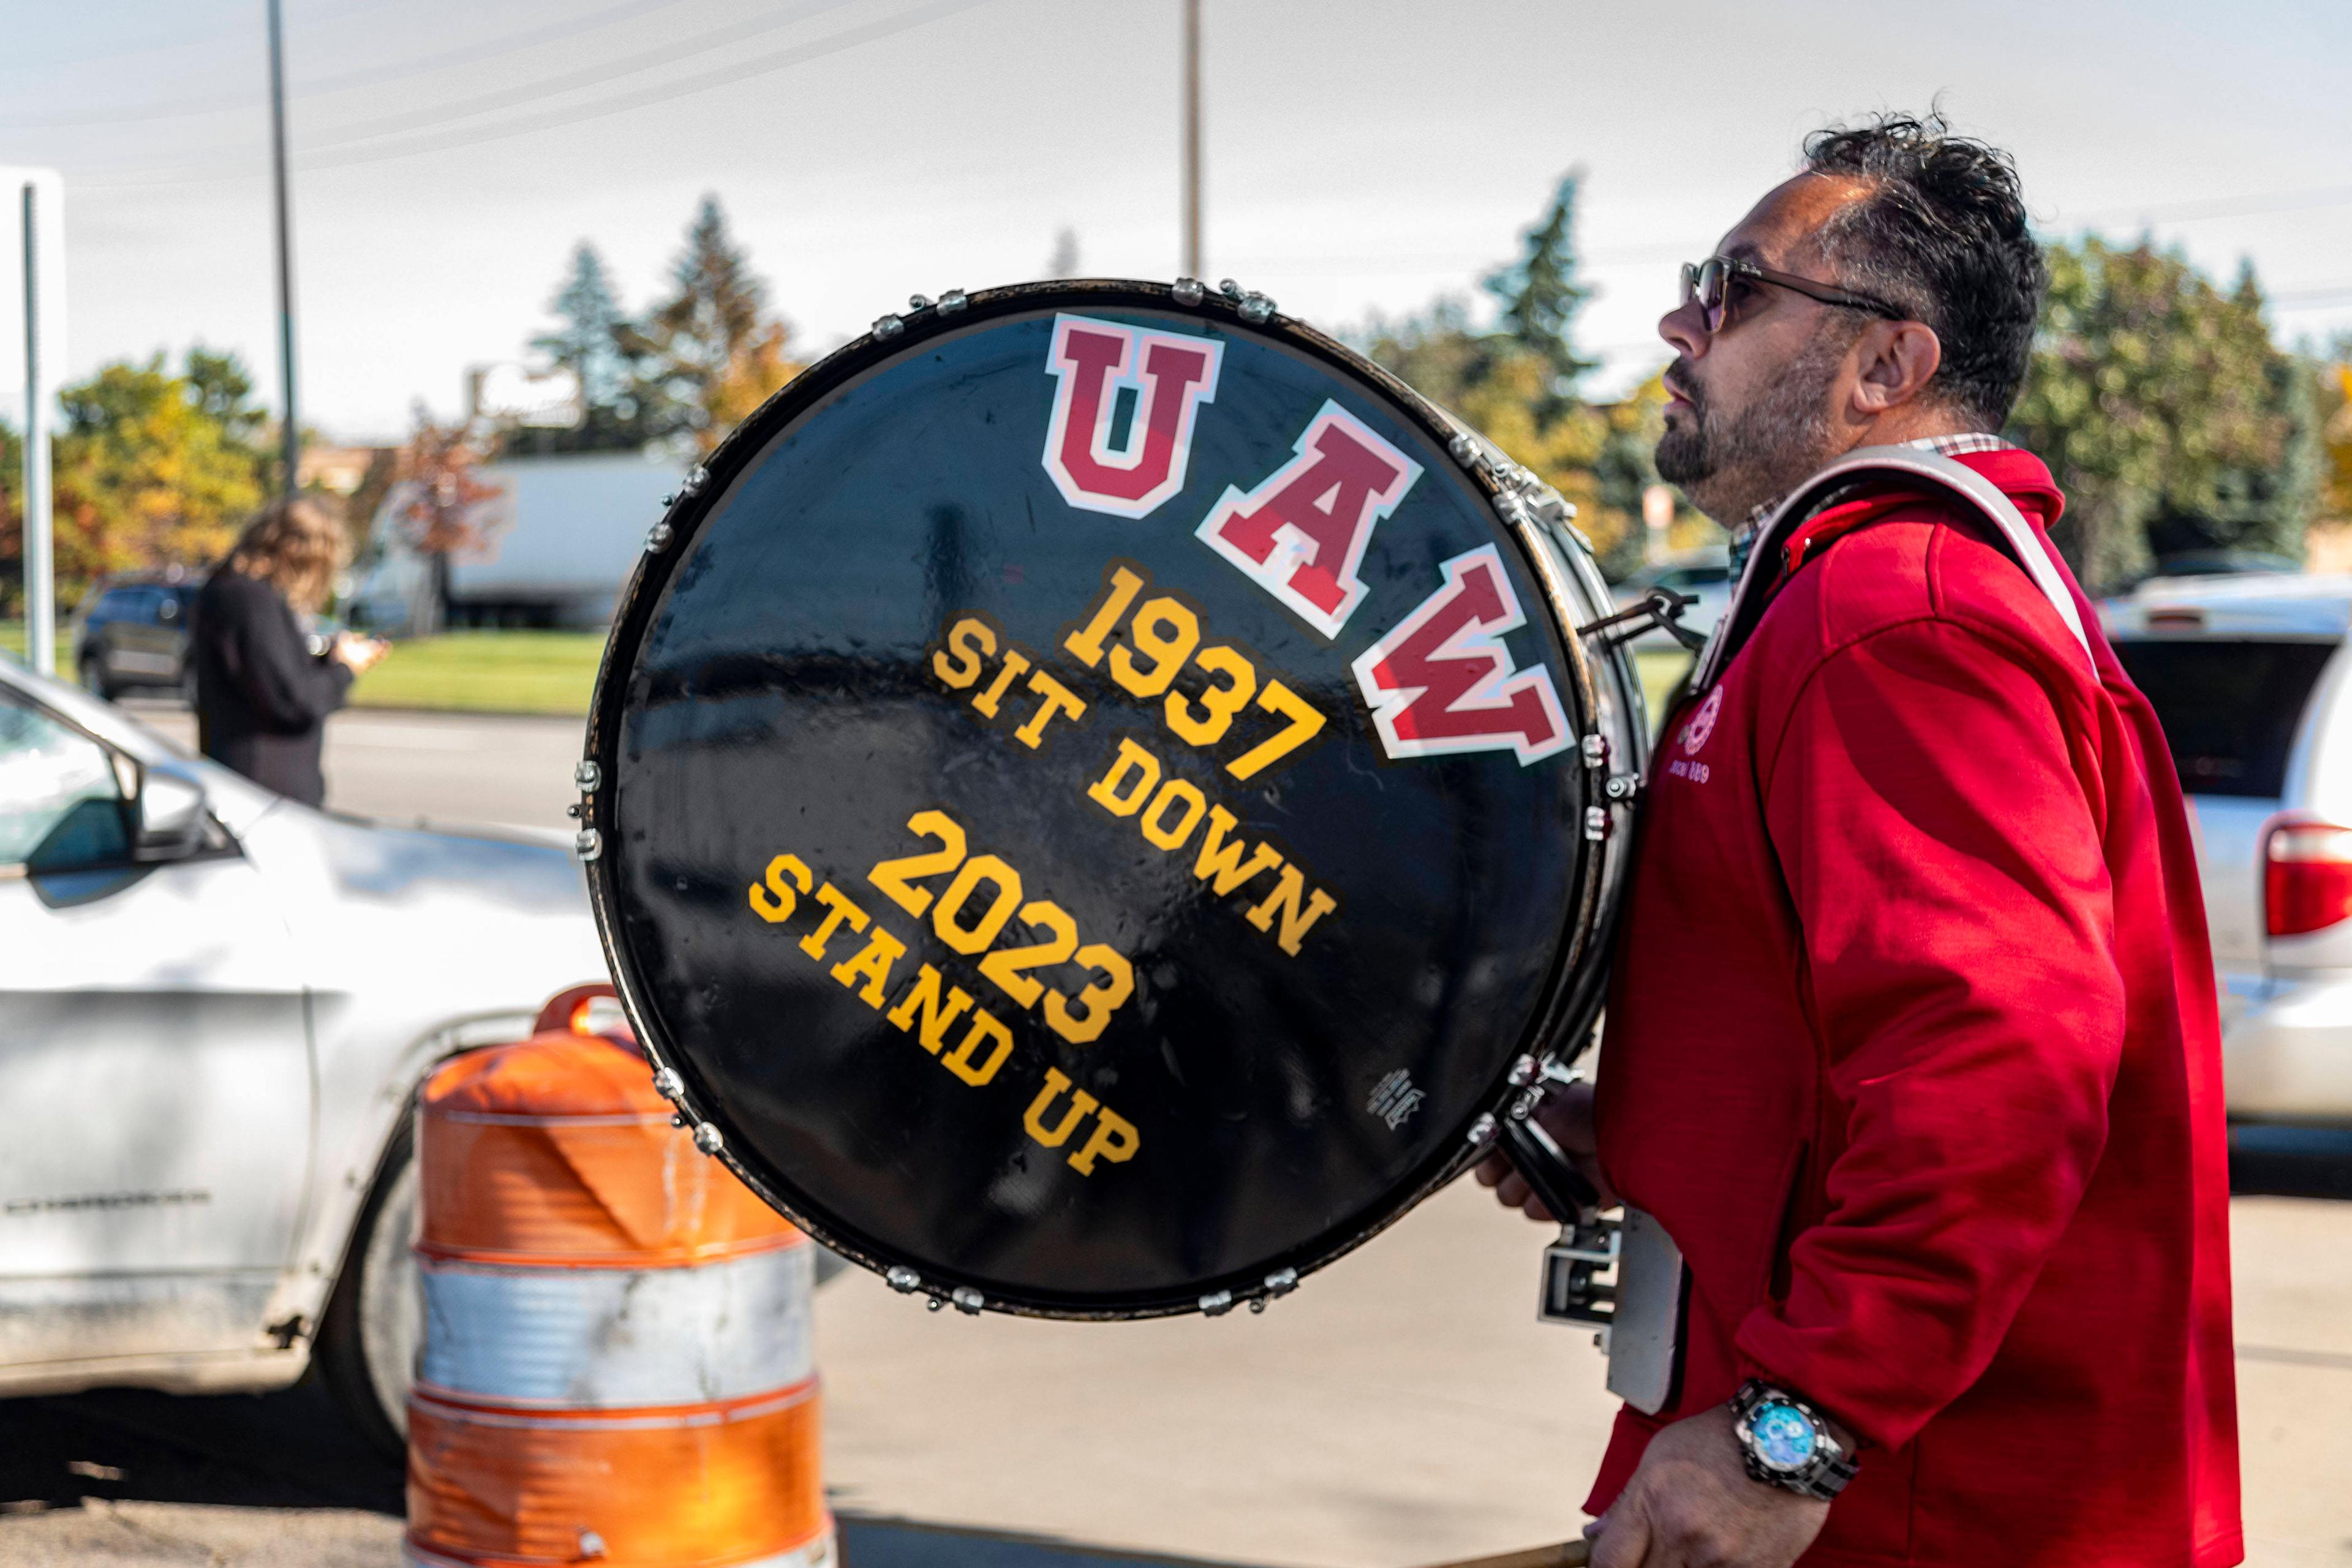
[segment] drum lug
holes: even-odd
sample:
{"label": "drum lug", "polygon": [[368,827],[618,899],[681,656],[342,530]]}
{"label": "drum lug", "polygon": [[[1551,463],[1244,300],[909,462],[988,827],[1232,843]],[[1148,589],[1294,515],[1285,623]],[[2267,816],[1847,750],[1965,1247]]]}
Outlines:
{"label": "drum lug", "polygon": [[958,1287],[951,1293],[951,1300],[958,1310],[967,1315],[978,1315],[982,1309],[985,1300],[982,1293],[969,1287]]}
{"label": "drum lug", "polygon": [[593,760],[584,760],[576,764],[574,775],[575,784],[583,794],[592,794],[600,786],[602,779],[601,765]]}
{"label": "drum lug", "polygon": [[693,1136],[696,1148],[705,1155],[717,1156],[723,1147],[724,1140],[721,1131],[712,1122],[703,1121],[696,1126]]}
{"label": "drum lug", "polygon": [[584,827],[576,834],[573,842],[574,852],[583,862],[589,862],[597,859],[603,851],[601,835],[595,827]]}
{"label": "drum lug", "polygon": [[1206,288],[1199,279],[1189,277],[1179,277],[1171,287],[1171,298],[1175,303],[1188,307],[1198,306],[1205,297]]}
{"label": "drum lug", "polygon": [[961,312],[969,304],[969,296],[961,288],[951,288],[942,293],[937,303],[937,310],[941,316],[952,315]]}
{"label": "drum lug", "polygon": [[884,1277],[887,1284],[900,1294],[911,1294],[921,1287],[921,1279],[917,1271],[902,1265],[892,1267],[887,1270]]}
{"label": "drum lug", "polygon": [[1204,1295],[1199,1299],[1198,1305],[1200,1311],[1206,1316],[1219,1316],[1230,1311],[1234,1304],[1234,1293],[1229,1289]]}
{"label": "drum lug", "polygon": [[680,1076],[674,1068],[663,1068],[656,1070],[653,1079],[653,1086],[657,1093],[665,1099],[675,1102],[683,1093],[683,1083]]}
{"label": "drum lug", "polygon": [[1541,1074],[1541,1068],[1536,1058],[1531,1055],[1522,1055],[1514,1061],[1507,1074],[1507,1080],[1513,1087],[1523,1087],[1534,1081]]}
{"label": "drum lug", "polygon": [[1482,1113],[1471,1125],[1466,1135],[1466,1141],[1474,1145],[1482,1145],[1493,1140],[1500,1124],[1492,1113]]}
{"label": "drum lug", "polygon": [[667,521],[658,521],[649,530],[645,542],[645,552],[650,554],[659,553],[666,550],[674,538],[674,531]]}
{"label": "drum lug", "polygon": [[1255,290],[1245,291],[1231,278],[1220,281],[1219,292],[1234,305],[1244,321],[1253,325],[1261,325],[1270,319],[1276,309],[1275,301],[1267,296]]}
{"label": "drum lug", "polygon": [[872,334],[876,339],[886,342],[897,337],[904,331],[905,321],[901,316],[895,314],[887,314],[877,319],[872,327]]}
{"label": "drum lug", "polygon": [[1585,814],[1583,832],[1585,839],[1594,842],[1604,841],[1610,837],[1611,820],[1606,809],[1600,806],[1587,807]]}
{"label": "drum lug", "polygon": [[1609,763],[1611,753],[1610,742],[1605,735],[1597,732],[1584,735],[1580,741],[1580,748],[1585,767],[1597,770],[1604,767]]}

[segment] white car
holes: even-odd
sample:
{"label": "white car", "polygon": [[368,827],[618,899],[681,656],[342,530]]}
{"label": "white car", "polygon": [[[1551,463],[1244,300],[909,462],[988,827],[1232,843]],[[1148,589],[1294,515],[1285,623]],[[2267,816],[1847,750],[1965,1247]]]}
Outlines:
{"label": "white car", "polygon": [[0,657],[0,1395],[130,1384],[177,1391],[258,1390],[291,1384],[313,1359],[364,1432],[397,1443],[417,1330],[410,1243],[416,1201],[408,1114],[417,1085],[435,1063],[467,1046],[522,1037],[551,993],[606,976],[580,870],[561,845],[386,827],[310,810],[183,752],[107,703]]}
{"label": "white car", "polygon": [[2161,719],[2189,805],[2219,982],[2228,1110],[2235,1120],[2352,1127],[2352,576],[2261,574],[2156,579],[2101,609],[2118,655]]}

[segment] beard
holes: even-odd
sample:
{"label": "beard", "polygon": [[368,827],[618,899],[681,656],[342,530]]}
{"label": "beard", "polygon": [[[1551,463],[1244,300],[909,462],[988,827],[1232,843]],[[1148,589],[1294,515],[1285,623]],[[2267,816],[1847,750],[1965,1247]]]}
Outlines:
{"label": "beard", "polygon": [[1654,453],[1659,477],[1683,489],[1696,506],[1728,530],[1741,526],[1754,509],[1788,492],[1820,468],[1832,455],[1829,391],[1855,333],[1823,332],[1818,335],[1748,404],[1719,410],[1680,358],[1665,374],[1666,384],[1692,405],[1688,415],[1662,434]]}

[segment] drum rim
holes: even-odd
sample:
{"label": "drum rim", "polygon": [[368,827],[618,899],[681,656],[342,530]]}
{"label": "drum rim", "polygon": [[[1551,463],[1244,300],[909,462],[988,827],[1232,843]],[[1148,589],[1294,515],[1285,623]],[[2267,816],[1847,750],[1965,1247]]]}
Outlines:
{"label": "drum rim", "polygon": [[[1542,996],[1510,1060],[1454,1135],[1392,1191],[1375,1223],[1328,1229],[1300,1245],[1297,1259],[1256,1280],[1235,1280],[1200,1295],[1106,1298],[1099,1292],[1007,1296],[929,1271],[926,1261],[894,1256],[861,1232],[829,1224],[742,1159],[709,1110],[711,1097],[650,1008],[620,928],[614,859],[601,851],[612,837],[617,753],[630,676],[668,583],[718,503],[778,431],[851,382],[923,342],[996,319],[1053,308],[1133,309],[1210,320],[1230,334],[1274,338],[1370,385],[1454,459],[1541,589],[1571,686],[1572,720],[1580,738],[1606,732],[1592,656],[1610,660],[1636,778],[1647,766],[1642,690],[1620,644],[1589,645],[1554,574],[1564,568],[1600,586],[1597,572],[1547,536],[1523,499],[1535,478],[1384,367],[1257,297],[1145,280],[1095,279],[1028,283],[950,294],[879,321],[781,387],[709,453],[671,497],[620,594],[593,690],[583,747],[578,837],[598,939],[621,1004],[681,1125],[760,1198],[818,1241],[883,1276],[899,1292],[928,1294],[933,1306],[1074,1321],[1133,1321],[1193,1312],[1220,1313],[1246,1300],[1255,1310],[1385,1229],[1497,1147],[1499,1119],[1530,1110],[1542,1085],[1530,1083],[1538,1063],[1571,1059],[1584,1048],[1605,987],[1605,960],[1578,974],[1581,960],[1608,949],[1627,836],[1613,808],[1602,837],[1577,836],[1570,899],[1547,965]],[[1588,788],[1587,805],[1630,805],[1602,798]],[[1604,777],[1586,752],[1587,777]]]}

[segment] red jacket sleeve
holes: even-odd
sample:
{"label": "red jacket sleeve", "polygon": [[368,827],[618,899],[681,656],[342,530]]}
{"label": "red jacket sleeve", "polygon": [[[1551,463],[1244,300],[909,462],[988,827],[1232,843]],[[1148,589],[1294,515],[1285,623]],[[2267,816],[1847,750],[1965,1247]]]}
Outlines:
{"label": "red jacket sleeve", "polygon": [[1752,1312],[1737,1342],[1757,1373],[1811,1397],[1872,1443],[1898,1446],[1979,1378],[2075,1208],[2106,1139],[2106,1103],[2118,1069],[2126,1017],[2092,763],[2078,770],[2059,710],[2021,647],[1947,621],[1915,621],[1880,631],[1828,656],[1796,696],[1765,780],[1767,824],[1803,931],[1804,986],[1839,1126],[1822,1128],[1827,1212],[1792,1240],[1786,1296]]}

